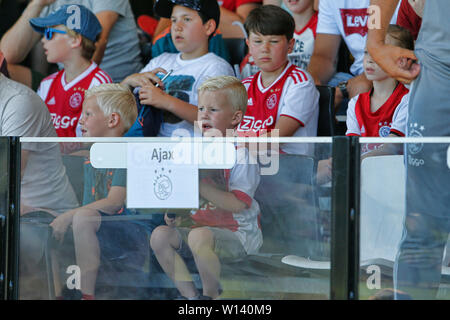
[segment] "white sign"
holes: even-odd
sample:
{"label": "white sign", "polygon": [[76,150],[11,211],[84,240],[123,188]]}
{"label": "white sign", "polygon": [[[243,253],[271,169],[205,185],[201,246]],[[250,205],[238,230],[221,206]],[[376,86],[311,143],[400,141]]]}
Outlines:
{"label": "white sign", "polygon": [[177,144],[149,143],[129,143],[127,149],[127,207],[132,208],[199,208],[198,175],[198,162],[183,161],[181,157],[183,153],[177,152]]}

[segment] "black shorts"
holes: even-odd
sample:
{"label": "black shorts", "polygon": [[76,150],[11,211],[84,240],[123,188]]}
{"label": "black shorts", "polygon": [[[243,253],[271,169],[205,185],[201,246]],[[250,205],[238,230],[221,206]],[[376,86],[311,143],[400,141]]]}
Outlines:
{"label": "black shorts", "polygon": [[[146,230],[142,225],[130,220],[113,220],[103,219],[103,217],[113,217],[100,211],[102,217],[102,221],[99,229],[97,232],[101,255],[101,260],[105,259],[109,261],[114,261],[121,260],[130,265],[137,266],[143,266],[150,250],[149,243],[149,237]],[[117,216],[120,218],[124,218],[127,216]]]}

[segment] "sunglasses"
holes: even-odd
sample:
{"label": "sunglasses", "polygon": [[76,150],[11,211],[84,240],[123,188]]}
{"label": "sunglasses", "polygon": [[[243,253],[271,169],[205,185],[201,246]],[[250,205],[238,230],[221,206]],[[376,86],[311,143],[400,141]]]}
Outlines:
{"label": "sunglasses", "polygon": [[44,33],[44,35],[47,40],[51,40],[53,37],[54,33],[67,34],[67,32],[65,31],[52,28],[45,28]]}

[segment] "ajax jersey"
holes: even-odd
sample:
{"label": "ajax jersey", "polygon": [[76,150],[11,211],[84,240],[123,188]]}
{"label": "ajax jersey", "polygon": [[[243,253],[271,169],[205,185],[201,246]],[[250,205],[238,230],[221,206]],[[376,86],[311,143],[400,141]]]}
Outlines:
{"label": "ajax jersey", "polygon": [[112,79],[93,62],[87,69],[70,83],[66,83],[65,78],[65,69],[51,75],[43,80],[37,92],[45,102],[50,112],[56,132],[59,137],[74,137],[81,136],[81,132],[77,131],[77,127],[81,114],[85,91],[95,86],[105,83],[111,83]]}

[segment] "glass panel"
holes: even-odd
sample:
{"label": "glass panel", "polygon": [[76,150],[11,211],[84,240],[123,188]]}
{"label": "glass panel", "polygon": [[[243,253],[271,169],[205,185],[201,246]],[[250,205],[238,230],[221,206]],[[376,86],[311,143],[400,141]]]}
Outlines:
{"label": "glass panel", "polygon": [[8,152],[7,154],[8,146],[8,138],[4,137],[0,137],[0,215],[6,215],[7,205],[8,180]]}
{"label": "glass panel", "polygon": [[395,296],[399,299],[450,299],[449,245],[448,238],[450,227],[449,217],[450,199],[450,177],[449,154],[450,138],[412,139],[408,137],[405,144],[397,143],[392,139],[360,139],[362,155],[361,170],[361,216],[360,233],[361,237],[360,250],[360,299],[391,299]]}
{"label": "glass panel", "polygon": [[[129,148],[131,142],[142,144],[142,151],[151,142],[161,143],[156,155],[160,159],[178,158],[178,153],[163,153],[174,141],[170,139],[124,139],[107,141],[103,139],[73,140],[62,145],[42,139],[22,139],[23,149],[42,151],[45,155],[31,155],[22,183],[22,207],[28,211],[21,218],[20,299],[80,298],[79,287],[87,299],[93,295],[97,299],[172,299],[182,296],[202,295],[217,296],[222,299],[328,299],[330,290],[330,269],[331,171],[329,160],[331,156],[331,139],[304,142],[300,139],[288,141],[310,150],[312,156],[280,154],[255,154],[261,164],[240,158],[240,147],[236,149],[237,163],[230,169],[216,168],[210,163],[198,163],[199,208],[171,208],[172,198],[164,206],[151,208],[134,207],[125,188],[154,197],[184,189],[184,194],[195,189],[188,181],[191,177],[184,172],[183,181],[176,183],[176,169],[158,166],[153,170],[142,169],[140,176],[131,179]],[[94,168],[93,163],[106,165],[114,163],[114,168]],[[96,146],[103,154],[95,154],[90,145],[96,140]],[[152,160],[153,151],[139,159]],[[59,150],[70,150],[70,154],[61,155]],[[72,141],[85,141],[75,147]]]}

